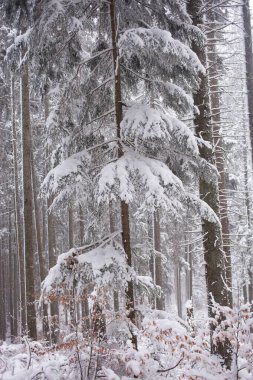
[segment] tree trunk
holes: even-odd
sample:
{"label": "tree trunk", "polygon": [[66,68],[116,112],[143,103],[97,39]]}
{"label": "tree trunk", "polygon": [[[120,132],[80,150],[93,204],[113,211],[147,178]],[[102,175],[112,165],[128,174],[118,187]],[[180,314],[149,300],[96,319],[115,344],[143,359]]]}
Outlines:
{"label": "tree trunk", "polygon": [[176,276],[176,292],[178,315],[181,319],[182,317],[182,299],[181,290],[182,292],[181,285],[181,267],[179,262],[176,262],[175,274]]}
{"label": "tree trunk", "polygon": [[79,242],[81,247],[84,243],[84,220],[83,209],[80,203],[79,206]]}
{"label": "tree trunk", "polygon": [[5,341],[6,324],[5,317],[6,310],[5,309],[5,286],[6,282],[4,266],[5,260],[5,258],[2,253],[4,252],[3,247],[3,239],[1,239],[1,243],[0,252],[1,252],[0,259],[0,300],[1,304],[0,323],[0,339],[4,341]]}
{"label": "tree trunk", "polygon": [[[53,267],[56,263],[55,250],[55,225],[54,216],[52,211],[48,211],[47,216],[47,231],[48,249],[49,269]],[[52,343],[56,343],[58,339],[58,332],[59,328],[58,324],[59,318],[59,311],[58,304],[57,300],[52,300],[50,303],[50,334]],[[49,196],[47,204],[47,209],[49,210],[53,200],[51,196],[50,198]]]}
{"label": "tree trunk", "polygon": [[36,239],[36,243],[38,255],[39,262],[40,280],[41,282],[46,276],[46,265],[45,260],[43,256],[42,242],[41,237],[40,216],[39,207],[37,197],[37,193],[35,170],[34,166],[33,153],[32,155],[31,163],[32,171],[32,175],[33,195],[34,213],[35,225]]}
{"label": "tree trunk", "polygon": [[73,212],[73,208],[70,204],[68,210],[68,231],[69,245],[69,249],[73,248],[74,244],[74,225]]}
{"label": "tree trunk", "polygon": [[31,139],[30,112],[29,89],[29,82],[28,67],[26,63],[21,78],[21,96],[22,118],[22,142],[23,164],[23,198],[24,206],[23,204],[24,220],[24,244],[26,289],[26,293],[27,327],[29,336],[35,340],[37,336],[36,325],[35,295],[34,280],[34,268],[33,245],[33,203],[32,184],[31,161],[31,148],[32,150]]}
{"label": "tree trunk", "polygon": [[17,277],[16,281],[17,287],[17,321],[18,335],[21,335],[22,329],[25,333],[26,325],[26,308],[25,285],[24,256],[22,237],[21,215],[20,208],[19,185],[18,173],[17,152],[17,141],[15,107],[15,85],[14,78],[12,75],[11,84],[11,91],[12,113],[12,142],[13,160],[14,190],[15,212],[15,232],[16,236],[17,266]]}
{"label": "tree trunk", "polygon": [[232,308],[232,278],[231,257],[230,248],[229,225],[228,213],[227,194],[225,172],[225,164],[223,150],[223,138],[221,134],[220,100],[219,91],[218,72],[217,55],[215,42],[216,35],[215,31],[216,23],[216,17],[213,12],[210,11],[208,20],[212,29],[207,38],[210,39],[211,45],[207,50],[207,55],[209,63],[209,78],[211,109],[211,120],[213,132],[213,141],[215,148],[215,164],[219,174],[218,190],[219,194],[219,212],[222,229],[223,250],[225,255],[225,275],[224,279],[230,292],[227,292],[228,304]]}
{"label": "tree trunk", "polygon": [[160,288],[161,294],[160,292],[160,297],[156,297],[156,309],[161,310],[165,310],[165,303],[163,291],[163,278],[161,250],[161,246],[160,225],[160,217],[159,212],[157,209],[154,213],[153,217],[154,221],[153,226],[154,226],[153,230],[154,238],[155,261],[155,284],[159,286]]}
{"label": "tree trunk", "polygon": [[[115,10],[115,0],[110,0],[110,12],[111,30],[112,50],[113,56],[114,82],[115,110],[116,118],[117,138],[119,139],[118,148],[118,158],[121,158],[123,155],[123,151],[122,146],[120,142],[121,134],[121,129],[120,124],[123,118],[122,100],[121,85],[121,81],[119,59],[119,53],[117,44],[118,40],[118,28]],[[125,201],[121,201],[121,205],[120,207],[121,213],[122,235],[122,241],[123,245],[127,258],[127,263],[129,267],[132,267],[132,259],[130,239],[129,211],[128,205]],[[126,293],[126,307],[128,316],[130,320],[133,324],[136,324],[136,320],[134,298],[134,291],[133,282],[132,280],[128,282]],[[137,348],[137,339],[136,335],[132,334],[132,342],[134,347]]]}
{"label": "tree trunk", "polygon": [[[222,232],[218,224],[211,223],[204,219],[202,223],[203,234],[205,237],[203,241],[204,251],[204,256],[206,265],[205,272],[207,286],[208,302],[208,312],[210,317],[214,317],[212,306],[212,295],[216,303],[225,306],[231,306],[231,294],[224,285],[225,273],[225,259],[223,249]],[[200,111],[195,116],[196,135],[213,144],[210,104],[209,93],[209,81],[207,75],[201,75],[201,82],[199,90],[194,96],[194,102]],[[219,198],[218,183],[208,183],[204,178],[200,178],[199,186],[200,196],[213,210],[219,217]],[[190,0],[188,4],[188,9],[195,26],[199,26],[203,25],[203,20],[198,11],[202,5],[202,0]],[[231,362],[231,357],[229,344],[214,346],[211,338],[211,348],[212,352],[222,356],[226,366],[230,368]],[[205,48],[193,42],[192,48],[204,66],[207,67],[207,61]],[[214,164],[214,158],[211,150],[203,145],[200,148],[200,156],[210,163]],[[214,330],[215,326],[211,325],[211,330]]]}
{"label": "tree trunk", "polygon": [[[9,231],[8,242],[8,277],[9,279],[7,287],[8,287],[8,312],[6,316],[6,322],[7,330],[9,334],[9,339],[10,343],[12,341],[13,333],[13,323],[14,319],[13,310],[14,306],[13,301],[13,286],[14,288],[13,279],[13,258],[12,237],[12,230],[11,215],[11,211],[8,212],[8,227]],[[11,204],[10,206],[10,210],[11,210]]]}
{"label": "tree trunk", "polygon": [[[70,323],[70,327],[73,332],[76,328],[77,321],[76,310],[78,306],[77,302],[75,298],[75,281],[73,281],[73,289],[70,293],[69,303]],[[74,223],[73,212],[73,208],[71,204],[69,204],[68,211],[68,231],[69,249],[73,248],[74,244]]]}
{"label": "tree trunk", "polygon": [[[47,209],[46,215],[47,237],[47,245],[48,263],[49,269],[53,267],[56,263],[55,250],[55,222],[54,218],[53,211],[49,211],[51,204],[52,206],[53,198],[51,195],[47,200],[46,210]],[[59,309],[57,300],[51,300],[49,305],[50,309],[50,319],[48,320],[49,328],[50,339],[52,343],[56,343],[58,339],[59,327]],[[47,93],[46,92],[44,101],[45,113],[45,124],[49,115],[49,102]],[[45,324],[46,324],[46,317],[47,313],[46,306],[44,306],[44,312]],[[47,161],[45,168],[47,173],[50,169],[50,168]],[[46,154],[46,158],[48,158],[48,154]],[[45,329],[47,330],[47,326],[45,325]]]}
{"label": "tree trunk", "polygon": [[[110,233],[112,233],[116,231],[116,222],[115,218],[116,218],[114,206],[114,203],[111,201],[109,204],[109,211],[110,229]],[[113,292],[113,297],[114,311],[117,312],[119,311],[119,293],[116,291]]]}
{"label": "tree trunk", "polygon": [[[90,317],[88,299],[88,291],[84,290],[82,295],[81,302],[82,325],[82,329],[85,334],[90,327]],[[84,218],[83,209],[81,204],[79,204],[79,243],[81,247],[84,243]]]}
{"label": "tree trunk", "polygon": [[[246,70],[246,80],[247,92],[248,112],[249,130],[250,134],[251,150],[251,160],[253,165],[253,53],[252,42],[251,19],[250,8],[249,4],[249,0],[243,0],[242,3],[243,20],[244,34],[245,58]],[[249,293],[248,298],[251,303],[253,300],[253,275],[252,270],[249,273],[250,279],[249,290],[248,288]],[[249,198],[247,193],[247,205],[246,203],[248,213],[248,217],[249,229],[251,226],[251,219],[249,202]]]}

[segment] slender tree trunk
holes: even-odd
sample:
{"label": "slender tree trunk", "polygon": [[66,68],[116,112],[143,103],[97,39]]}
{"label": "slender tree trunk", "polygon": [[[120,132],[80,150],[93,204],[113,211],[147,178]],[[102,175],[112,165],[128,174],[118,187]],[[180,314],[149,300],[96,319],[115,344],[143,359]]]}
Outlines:
{"label": "slender tree trunk", "polygon": [[[150,255],[149,264],[149,269],[151,277],[154,283],[155,283],[155,264],[154,245],[154,217],[153,212],[152,214],[148,216],[148,221],[147,219],[148,225],[148,238]],[[150,303],[152,308],[155,308],[156,306],[156,297],[152,294],[151,293],[150,299]]]}
{"label": "slender tree trunk", "polygon": [[[9,329],[9,336],[10,342],[12,341],[13,333],[14,333],[13,328],[14,315],[13,311],[14,307],[13,300],[13,285],[14,287],[13,280],[13,275],[12,277],[13,271],[13,255],[12,234],[12,228],[11,215],[11,211],[9,211],[8,218],[8,227],[9,231],[8,244],[8,275],[9,281],[7,287],[9,288],[8,293],[9,291],[8,298],[8,304],[9,308],[7,316],[8,324],[6,320],[6,324]],[[10,204],[10,208],[11,210],[11,206]]]}
{"label": "slender tree trunk", "polygon": [[[88,294],[87,290],[84,290],[83,293],[81,301],[81,308],[82,320],[83,332],[87,331],[90,327],[90,320],[89,309],[88,298]],[[85,229],[84,224],[84,218],[83,209],[81,204],[79,204],[79,243],[81,247],[84,243],[84,233]]]}
{"label": "slender tree trunk", "polygon": [[74,228],[73,207],[70,205],[68,209],[68,231],[69,245],[69,249],[73,248],[74,244]]}
{"label": "slender tree trunk", "polygon": [[[116,231],[116,222],[115,218],[116,218],[114,206],[114,203],[111,201],[109,205],[109,212],[110,228],[110,232],[112,233]],[[119,311],[119,294],[116,290],[115,292],[114,290],[113,295],[114,311],[117,312]]]}
{"label": "slender tree trunk", "polygon": [[81,247],[84,243],[84,220],[83,209],[81,205],[79,203],[79,242]]}
{"label": "slender tree trunk", "polygon": [[46,276],[46,268],[45,261],[43,255],[42,243],[41,236],[40,215],[37,196],[36,178],[34,165],[33,154],[32,155],[31,163],[32,169],[32,175],[33,195],[34,213],[35,225],[36,239],[36,243],[38,255],[39,262],[40,280],[43,281],[43,280]]}
{"label": "slender tree trunk", "polygon": [[[13,336],[15,337],[20,336],[20,329],[21,325],[20,314],[20,297],[19,299],[20,292],[19,273],[18,269],[18,265],[19,259],[17,253],[17,248],[15,245],[15,251],[13,251],[12,273],[13,293]],[[16,241],[15,242],[17,245]]]}
{"label": "slender tree trunk", "polygon": [[[252,42],[251,19],[250,8],[249,4],[249,0],[243,0],[242,3],[243,20],[244,34],[245,58],[246,70],[246,80],[247,92],[248,114],[249,126],[251,149],[251,161],[253,165],[253,53]],[[250,277],[249,292],[249,299],[251,303],[253,299],[253,275],[252,270],[248,272]],[[251,226],[251,218],[250,211],[249,198],[248,195],[246,200],[248,203],[246,204],[248,213],[248,217],[249,229]]]}
{"label": "slender tree trunk", "polygon": [[[55,221],[53,213],[50,209],[53,201],[53,197],[49,196],[47,200],[46,207],[46,215],[45,226],[47,230],[46,232],[47,238],[46,237],[47,245],[46,253],[47,250],[48,267],[51,268],[56,264],[55,249]],[[50,319],[48,315],[48,310],[45,304],[43,308],[45,322],[43,323],[45,324],[44,329],[46,333],[48,329],[51,343],[56,343],[58,339],[59,327],[59,309],[57,300],[51,300],[49,305],[50,315]],[[45,125],[49,114],[49,101],[47,93],[45,93],[44,103],[45,121]],[[48,153],[46,148],[46,161],[45,170],[47,173],[50,169],[48,163]],[[47,328],[47,320],[49,326]],[[44,261],[47,262],[47,260]]]}
{"label": "slender tree trunk", "polygon": [[[77,320],[76,311],[78,305],[76,300],[74,299],[75,295],[75,286],[74,288],[75,280],[73,283],[73,289],[70,293],[69,303],[70,321],[70,327],[72,331],[76,329],[76,324]],[[73,208],[71,204],[70,204],[68,208],[68,231],[69,249],[73,248],[74,244],[74,227]]]}
{"label": "slender tree trunk", "polygon": [[181,283],[181,269],[179,261],[178,263],[177,261],[175,270],[176,276],[176,289],[177,301],[178,315],[181,319],[182,317],[182,301],[181,290],[182,292]]}
{"label": "slender tree trunk", "polygon": [[[52,211],[50,212],[48,211],[47,218],[47,234],[48,246],[49,268],[51,268],[56,264],[55,249],[55,225],[54,216]],[[59,315],[59,311],[58,304],[57,300],[54,300],[50,302],[50,331],[51,339],[53,343],[56,343],[58,338],[58,333],[59,325],[58,327]],[[50,198],[49,196],[47,206],[48,209],[49,210],[53,200],[51,196]]]}
{"label": "slender tree trunk", "polygon": [[[118,28],[115,9],[115,0],[110,0],[110,10],[111,32],[112,45],[113,59],[113,66],[115,78],[114,84],[115,108],[116,120],[117,136],[120,142],[121,135],[121,129],[120,124],[123,118],[122,100],[121,85],[120,66],[119,61],[119,53],[117,44],[118,40]],[[127,263],[129,267],[132,267],[132,259],[130,239],[129,211],[129,206],[125,201],[121,201],[121,205],[120,208],[121,212],[122,234],[122,241],[123,245],[127,258]],[[128,284],[126,291],[126,307],[129,319],[134,324],[136,324],[136,320],[134,298],[134,291],[133,282],[132,280],[128,282]],[[120,158],[124,155],[121,143],[119,142],[118,145],[118,158]],[[132,342],[134,347],[137,348],[137,339],[136,335],[132,334]]]}
{"label": "slender tree trunk", "polygon": [[186,247],[186,261],[187,261],[189,265],[189,270],[188,268],[186,277],[187,278],[186,283],[187,288],[186,291],[187,296],[187,300],[192,300],[192,290],[193,272],[192,253],[192,249],[191,244],[188,244]]}
{"label": "slender tree trunk", "polygon": [[26,293],[27,327],[29,336],[35,340],[37,336],[36,325],[35,295],[34,278],[34,268],[33,245],[33,204],[32,183],[31,160],[31,148],[32,150],[31,139],[30,112],[29,87],[29,82],[28,67],[26,63],[21,79],[21,96],[22,118],[22,142],[23,164],[23,190],[24,234],[24,245],[26,281]]}
{"label": "slender tree trunk", "polygon": [[19,182],[18,175],[17,152],[17,138],[16,127],[15,104],[15,85],[14,76],[12,76],[11,83],[11,90],[12,112],[12,140],[13,162],[14,187],[15,215],[15,226],[16,240],[17,262],[17,280],[16,282],[18,287],[17,290],[17,319],[18,335],[21,335],[21,331],[25,332],[26,326],[26,308],[25,285],[24,256],[22,236],[21,215],[20,209]]}
{"label": "slender tree trunk", "polygon": [[155,261],[155,284],[159,286],[161,290],[161,292],[160,297],[156,297],[156,309],[160,310],[164,310],[165,308],[165,303],[163,291],[163,275],[162,266],[161,247],[161,243],[160,222],[160,217],[159,212],[157,209],[154,213],[153,217],[154,221],[153,226],[154,226],[153,230],[154,238]]}
{"label": "slender tree trunk", "polygon": [[4,341],[5,341],[6,335],[5,336],[6,328],[5,317],[6,313],[5,306],[5,287],[6,279],[4,267],[5,262],[5,258],[2,253],[4,252],[3,247],[3,239],[2,237],[0,244],[1,242],[0,251],[1,255],[0,256],[0,300],[1,304],[0,323],[0,339]]}
{"label": "slender tree trunk", "polygon": [[[231,294],[224,285],[224,279],[226,278],[224,253],[221,227],[217,224],[211,223],[207,220],[203,220],[202,225],[204,238],[203,242],[204,250],[204,256],[206,265],[205,272],[207,286],[208,302],[208,312],[210,317],[214,317],[212,306],[212,295],[216,303],[225,306],[231,306]],[[195,126],[197,136],[202,138],[212,144],[213,142],[210,105],[209,92],[209,81],[207,75],[201,75],[201,82],[199,90],[194,96],[194,102],[200,111],[195,116]],[[219,196],[218,183],[209,183],[204,178],[200,178],[199,186],[200,196],[212,209],[219,217]],[[199,26],[203,25],[203,20],[198,11],[202,5],[202,0],[190,0],[188,4],[188,9],[193,21],[194,25]],[[231,356],[229,344],[214,346],[212,339],[212,331],[211,333],[211,348],[212,352],[222,356],[226,366],[230,368],[231,362]],[[207,67],[207,60],[204,46],[193,43],[192,48],[204,66]],[[204,146],[203,144],[200,148],[200,156],[213,165],[214,159],[211,149]],[[215,330],[215,326],[211,325],[211,330]]]}

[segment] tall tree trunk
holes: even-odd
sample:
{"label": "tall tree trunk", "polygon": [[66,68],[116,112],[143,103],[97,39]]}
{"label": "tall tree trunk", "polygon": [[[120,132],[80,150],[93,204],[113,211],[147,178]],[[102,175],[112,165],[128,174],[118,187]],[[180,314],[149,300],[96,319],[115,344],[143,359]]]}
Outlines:
{"label": "tall tree trunk", "polygon": [[39,262],[40,280],[41,282],[46,276],[46,267],[45,260],[43,256],[43,253],[41,236],[40,215],[38,201],[37,197],[37,193],[36,178],[34,164],[33,153],[32,155],[31,161],[32,173],[32,177],[33,195],[34,215],[35,226],[36,238],[36,243],[38,255]]}
{"label": "tall tree trunk", "polygon": [[[82,322],[83,332],[87,331],[90,327],[90,317],[89,310],[88,297],[88,293],[87,289],[85,290],[84,290],[82,295],[81,304]],[[79,204],[79,243],[81,247],[84,243],[84,218],[83,209],[81,204]]]}
{"label": "tall tree trunk", "polygon": [[181,276],[181,267],[179,262],[177,260],[175,269],[176,283],[176,292],[178,315],[181,319],[182,317],[182,297]]}
{"label": "tall tree trunk", "polygon": [[[55,249],[55,223],[54,216],[52,211],[48,211],[47,216],[47,232],[48,250],[49,268],[51,268],[56,264]],[[59,325],[58,327],[59,317],[59,311],[58,304],[57,300],[52,300],[50,303],[50,333],[51,339],[53,343],[56,343],[58,339],[58,333]],[[49,210],[53,200],[51,196],[48,199],[47,206],[48,210]]]}
{"label": "tall tree trunk", "polygon": [[80,203],[79,205],[79,211],[78,209],[79,213],[79,243],[81,247],[84,243],[84,220],[83,209]]}
{"label": "tall tree trunk", "polygon": [[[69,299],[69,303],[70,323],[70,327],[73,332],[76,328],[77,318],[76,312],[78,307],[78,304],[75,298],[75,279],[73,282],[73,287],[72,291],[69,292],[70,297]],[[69,249],[73,248],[74,244],[74,221],[73,208],[71,204],[69,204],[68,211],[68,231]]]}
{"label": "tall tree trunk", "polygon": [[157,209],[154,213],[153,217],[154,221],[153,226],[154,241],[155,259],[155,284],[159,286],[160,288],[161,294],[160,292],[160,297],[156,297],[156,309],[160,310],[164,310],[165,308],[165,301],[163,291],[163,278],[162,267],[161,246],[160,224],[160,217],[159,212]]}
{"label": "tall tree trunk", "polygon": [[73,248],[74,244],[74,226],[73,209],[72,205],[69,205],[68,212],[68,231],[69,245],[69,249]]}
{"label": "tall tree trunk", "polygon": [[6,329],[5,316],[6,315],[5,304],[5,289],[6,279],[4,267],[5,262],[5,258],[3,255],[4,250],[3,247],[3,237],[0,242],[1,246],[0,247],[0,300],[1,304],[0,323],[0,339],[4,341],[5,341],[6,334],[5,336]]}
{"label": "tall tree trunk", "polygon": [[[35,170],[34,166],[33,153],[32,156],[31,164],[32,168],[32,175],[33,193],[34,215],[35,226],[36,238],[36,242],[39,264],[40,284],[45,278],[47,274],[47,269],[46,260],[43,249],[42,244],[41,234],[40,219],[38,202],[37,193],[36,188],[37,190],[36,183]],[[41,311],[40,311],[43,323],[42,324],[43,334],[45,339],[47,339],[49,334],[48,317],[47,305],[43,302],[43,307]]]}
{"label": "tall tree trunk", "polygon": [[8,320],[8,323],[6,323],[7,327],[9,327],[9,338],[11,343],[14,331],[13,327],[14,315],[13,311],[14,307],[13,300],[13,290],[14,286],[13,281],[13,253],[12,236],[12,232],[11,211],[11,203],[10,205],[10,209],[8,215],[8,227],[9,231],[8,242],[8,275],[9,281],[8,285],[7,285],[9,289],[8,292],[9,292],[8,297],[8,304],[9,308],[7,316]]}
{"label": "tall tree trunk", "polygon": [[[253,165],[253,53],[252,42],[251,19],[250,8],[249,4],[249,0],[243,0],[242,3],[243,20],[244,34],[245,58],[246,70],[246,78],[247,94],[248,112],[249,130],[250,134],[251,150],[251,161]],[[253,274],[252,270],[248,272],[250,277],[249,292],[249,299],[251,303],[253,300]],[[251,219],[249,201],[248,195],[246,200],[248,203],[246,204],[248,213],[248,217],[249,229],[251,226]]]}
{"label": "tall tree trunk", "polygon": [[[49,211],[51,204],[52,206],[53,198],[51,195],[47,200],[47,245],[48,259],[49,269],[53,267],[56,263],[55,250],[55,219],[53,213],[53,211]],[[49,322],[50,337],[52,342],[55,343],[57,342],[59,333],[59,309],[57,300],[52,300],[50,303],[50,324]],[[48,97],[46,92],[45,97],[45,122],[49,115],[49,102]],[[50,171],[48,165],[46,165],[46,171]],[[44,307],[44,314],[46,311]]]}
{"label": "tall tree trunk", "polygon": [[[21,78],[21,96],[22,118],[22,142],[23,164],[23,189],[24,235],[25,274],[26,282],[26,293],[27,327],[29,336],[34,339],[37,337],[36,322],[35,295],[34,278],[34,268],[33,245],[33,202],[32,183],[31,160],[31,148],[32,150],[31,139],[30,112],[29,89],[29,80],[28,67],[26,63]],[[22,58],[24,55],[23,51]]]}
{"label": "tall tree trunk", "polygon": [[[109,204],[109,214],[110,228],[110,232],[112,233],[116,231],[116,216],[114,206],[114,202],[111,201]],[[113,295],[114,311],[117,312],[119,311],[119,294],[116,290],[115,292],[114,290]]]}
{"label": "tall tree trunk", "polygon": [[208,69],[209,71],[211,111],[211,118],[213,137],[213,141],[215,148],[215,162],[219,175],[218,189],[219,193],[219,212],[222,229],[223,248],[225,256],[225,279],[227,287],[231,290],[227,294],[229,307],[232,307],[232,278],[231,257],[230,248],[229,225],[228,212],[227,195],[225,171],[225,163],[223,151],[223,138],[221,133],[220,101],[218,75],[219,70],[218,70],[216,46],[215,41],[217,37],[215,32],[216,22],[216,17],[214,12],[209,12],[208,20],[210,23],[211,31],[208,35],[208,39],[210,42],[210,47],[207,48],[207,55],[209,63]]}
{"label": "tall tree trunk", "polygon": [[12,142],[13,160],[14,190],[15,212],[15,231],[16,237],[17,265],[17,279],[16,283],[18,287],[17,290],[17,321],[18,335],[21,335],[22,329],[25,333],[26,325],[26,308],[25,285],[24,255],[23,248],[21,218],[20,206],[19,185],[18,173],[17,154],[17,135],[16,131],[15,98],[15,85],[14,76],[12,76],[11,81],[11,91],[12,113]]}
{"label": "tall tree trunk", "polygon": [[[208,302],[208,312],[210,317],[214,317],[214,313],[212,307],[212,297],[213,295],[214,301],[224,306],[231,306],[231,294],[224,285],[225,273],[225,260],[223,248],[222,233],[220,226],[203,219],[202,225],[204,238],[203,242],[204,250],[204,256],[206,265],[205,272],[207,286]],[[196,135],[213,144],[210,104],[209,93],[209,81],[207,75],[201,75],[201,82],[199,90],[194,96],[194,102],[200,111],[195,116]],[[200,196],[213,210],[219,217],[219,196],[218,183],[209,183],[204,178],[200,178],[199,186]],[[189,0],[188,9],[195,26],[199,26],[203,25],[203,17],[199,14],[199,10],[202,5],[202,0]],[[211,348],[212,352],[222,356],[226,366],[230,368],[231,362],[231,357],[229,344],[214,346],[211,338]],[[207,61],[205,48],[193,42],[192,48],[204,66],[207,67]],[[211,149],[201,144],[200,151],[200,156],[213,165],[214,159]],[[214,330],[215,326],[211,325],[211,329]]]}
{"label": "tall tree trunk", "polygon": [[[113,66],[114,74],[115,78],[114,83],[115,109],[116,119],[117,137],[119,141],[118,146],[118,158],[122,157],[124,153],[120,142],[121,136],[121,129],[120,124],[123,118],[122,100],[121,85],[120,66],[119,62],[118,39],[118,28],[115,9],[115,0],[110,0],[110,10],[111,32],[112,47],[113,59]],[[130,237],[129,210],[129,206],[125,201],[121,201],[120,208],[121,213],[122,235],[122,241],[123,245],[127,258],[127,263],[129,267],[132,267],[132,259]],[[133,324],[136,324],[136,320],[134,298],[134,291],[133,282],[131,279],[128,283],[126,291],[126,307],[128,316],[130,320]],[[132,334],[132,342],[134,347],[137,348],[137,339],[136,335]]]}
{"label": "tall tree trunk", "polygon": [[[148,228],[148,232],[147,230],[148,236],[148,247],[150,254],[149,265],[149,269],[151,277],[154,283],[155,283],[155,263],[154,244],[154,214],[152,213],[150,214],[148,214],[148,220],[147,218]],[[152,294],[151,294],[149,298],[150,299],[149,303],[150,302],[152,308],[156,308],[156,296]]]}

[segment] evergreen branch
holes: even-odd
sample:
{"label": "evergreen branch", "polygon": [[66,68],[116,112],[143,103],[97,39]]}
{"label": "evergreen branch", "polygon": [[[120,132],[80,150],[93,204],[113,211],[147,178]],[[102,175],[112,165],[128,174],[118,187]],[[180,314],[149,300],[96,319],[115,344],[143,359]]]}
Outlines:
{"label": "evergreen branch", "polygon": [[128,67],[127,67],[123,64],[120,65],[127,70],[141,79],[145,81],[155,83],[159,83],[159,81],[154,80],[147,78],[149,77],[144,77],[141,75],[137,73]]}
{"label": "evergreen branch", "polygon": [[83,246],[75,249],[75,254],[78,255],[88,252],[90,249],[94,249],[100,246],[101,247],[102,247],[110,241],[114,239],[117,235],[121,234],[121,230],[117,230],[119,231],[116,231],[107,235],[93,243],[86,245]]}
{"label": "evergreen branch", "polygon": [[61,53],[65,48],[71,41],[75,36],[76,36],[77,32],[78,31],[73,32],[71,36],[68,38],[64,44],[55,55],[54,58],[54,62],[55,60]]}
{"label": "evergreen branch", "polygon": [[76,74],[73,79],[75,79],[77,76],[79,72],[81,67],[94,59],[95,59],[106,53],[113,50],[111,49],[113,48],[110,48],[106,49],[100,52],[89,58],[78,64],[77,70]]}
{"label": "evergreen branch", "polygon": [[113,108],[111,109],[105,113],[97,117],[98,118],[93,119],[87,123],[86,122],[86,126],[96,121],[100,120],[100,119],[109,115],[115,112],[115,109]]}
{"label": "evergreen branch", "polygon": [[86,95],[89,96],[90,96],[96,91],[107,84],[109,82],[115,79],[113,78],[115,77],[109,77],[109,78],[105,80],[105,81],[95,88],[90,91],[91,92]]}

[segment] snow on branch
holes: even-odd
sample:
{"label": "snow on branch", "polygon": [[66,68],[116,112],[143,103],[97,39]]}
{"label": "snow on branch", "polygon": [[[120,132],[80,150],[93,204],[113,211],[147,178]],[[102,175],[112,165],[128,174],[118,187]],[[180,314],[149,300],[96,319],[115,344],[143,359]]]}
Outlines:
{"label": "snow on branch", "polygon": [[123,139],[134,139],[137,144],[138,139],[144,140],[151,139],[170,139],[170,135],[167,126],[167,122],[162,113],[154,108],[147,105],[135,104],[127,110],[121,123],[122,135]]}
{"label": "snow on branch", "polygon": [[181,114],[183,113],[185,114],[193,109],[194,103],[193,105],[193,100],[192,96],[188,95],[181,87],[173,83],[169,82],[156,81],[156,86],[160,93],[163,99],[164,104],[167,106],[171,107],[177,112]]}
{"label": "snow on branch", "polygon": [[42,194],[48,197],[51,195],[57,195],[55,194],[60,193],[65,195],[70,194],[79,186],[84,186],[84,180],[87,176],[86,172],[86,168],[90,160],[90,157],[86,150],[84,150],[71,156],[65,160],[53,169],[49,171],[42,184]]}
{"label": "snow on branch", "polygon": [[23,45],[25,46],[28,45],[29,40],[33,29],[32,28],[28,28],[23,34],[19,34],[17,37],[16,35],[14,41],[6,50],[6,57],[8,60],[9,55],[17,48]]}
{"label": "snow on branch", "polygon": [[180,206],[178,200],[179,194],[183,192],[183,185],[179,178],[174,175],[167,165],[157,160],[145,157],[130,149],[126,149],[124,155],[115,162],[108,164],[103,168],[98,176],[98,201],[107,201],[118,197],[128,203],[133,200],[138,191],[142,191],[147,204],[151,206],[159,205],[168,209],[178,209]]}
{"label": "snow on branch", "polygon": [[216,224],[221,228],[220,221],[217,215],[216,214],[208,204],[202,200],[199,199],[196,195],[188,193],[186,193],[185,200],[188,206],[191,208],[201,216],[201,218],[210,222]]}
{"label": "snow on branch", "polygon": [[77,291],[81,293],[86,284],[92,283],[101,286],[107,284],[117,287],[119,286],[124,286],[129,279],[130,275],[126,263],[126,258],[122,247],[118,243],[115,247],[107,243],[107,245],[102,245],[83,253],[78,249],[73,248],[67,252],[63,253],[58,257],[56,265],[50,269],[49,273],[42,284],[42,296],[45,296],[57,290],[57,292],[64,291],[64,289],[72,289],[74,282],[78,284]]}
{"label": "snow on branch", "polygon": [[199,155],[199,151],[195,136],[194,135],[190,129],[188,128],[186,124],[174,117],[169,116],[171,115],[166,115],[170,133],[176,141],[181,151],[194,156],[198,156]]}
{"label": "snow on branch", "polygon": [[158,296],[158,297],[161,296],[161,287],[155,284],[153,280],[150,276],[138,275],[137,278],[137,285],[141,288],[141,292],[145,292],[148,294],[152,294]]}
{"label": "snow on branch", "polygon": [[121,124],[122,136],[123,140],[132,140],[136,150],[138,147],[138,143],[142,143],[145,141],[158,139],[166,145],[165,149],[170,146],[170,141],[176,142],[181,151],[190,153],[194,156],[197,156],[199,152],[195,136],[185,124],[164,110],[162,110],[142,104],[133,104],[125,113],[124,117]]}
{"label": "snow on branch", "polygon": [[122,34],[119,41],[120,50],[120,54],[127,59],[130,59],[133,54],[142,55],[144,59],[146,58],[148,63],[150,61],[151,51],[156,50],[156,55],[160,60],[169,61],[168,70],[174,66],[179,66],[183,67],[195,77],[199,72],[205,73],[205,69],[194,52],[184,44],[172,37],[170,32],[155,27],[150,29],[144,28],[129,29]]}

